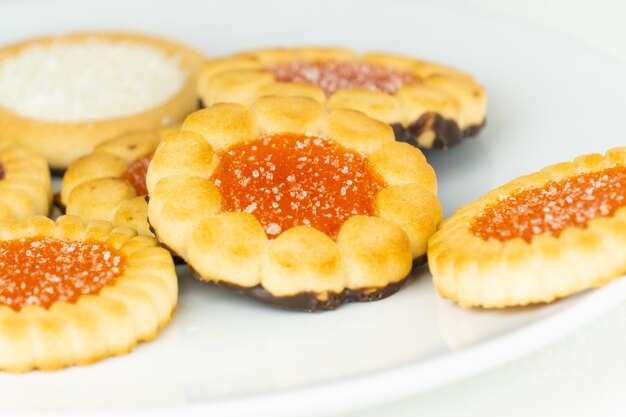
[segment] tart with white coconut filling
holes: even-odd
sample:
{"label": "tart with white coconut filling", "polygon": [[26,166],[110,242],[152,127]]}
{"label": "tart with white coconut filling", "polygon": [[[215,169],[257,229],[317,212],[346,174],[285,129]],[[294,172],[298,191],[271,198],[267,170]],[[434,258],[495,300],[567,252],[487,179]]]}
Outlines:
{"label": "tart with white coconut filling", "polygon": [[488,193],[476,201],[460,209],[451,217],[442,223],[440,230],[430,239],[428,257],[434,283],[441,295],[462,305],[497,308],[547,302],[607,283],[626,272],[626,176],[626,147],[609,150],[606,155],[592,154],[582,156],[571,162],[557,164],[518,179]]}
{"label": "tart with white coconut filling", "polygon": [[61,216],[55,222],[40,215],[19,221],[15,220],[0,222],[0,255],[3,272],[0,276],[0,369],[12,372],[23,372],[33,369],[52,370],[71,365],[90,363],[108,356],[127,353],[139,342],[152,339],[170,319],[177,301],[177,282],[171,255],[159,246],[153,238],[138,236],[131,228],[114,228],[109,222],[95,221],[85,223],[76,216]]}
{"label": "tart with white coconut filling", "polygon": [[90,152],[98,143],[126,132],[156,128],[180,120],[198,107],[195,88],[197,71],[205,61],[201,53],[169,40],[135,34],[115,33],[85,33],[37,39],[0,48],[0,134],[42,153],[54,170],[62,171],[75,159]]}
{"label": "tart with white coconut filling", "polygon": [[51,208],[51,182],[49,168],[45,159],[35,152],[23,146],[14,144],[7,140],[0,139],[0,220],[11,218],[22,218],[36,214],[49,215]]}
{"label": "tart with white coconut filling", "polygon": [[234,102],[249,105],[263,95],[300,96],[312,98],[332,109],[344,108],[359,110],[392,126],[397,140],[409,143],[424,149],[448,147],[458,144],[464,138],[476,135],[486,121],[486,91],[469,75],[457,70],[407,57],[380,53],[369,53],[358,55],[348,50],[328,48],[294,48],[251,51],[213,60],[206,64],[199,77],[198,90],[204,105],[210,105],[220,102]]}
{"label": "tart with white coconut filling", "polygon": [[[170,135],[161,142],[148,169],[147,182],[150,199],[148,210],[149,219],[160,241],[186,260],[201,279],[230,287],[268,303],[301,310],[334,309],[344,301],[376,299],[396,291],[410,272],[413,260],[425,254],[427,240],[441,220],[441,210],[436,195],[436,180],[434,172],[420,151],[409,145],[395,142],[390,126],[352,110],[334,110],[327,113],[319,103],[308,98],[262,97],[251,108],[238,104],[217,104],[191,114],[185,121],[179,133]],[[348,206],[339,223],[327,229],[320,218],[336,220],[344,191]],[[357,176],[363,179],[367,170],[378,181],[377,185],[366,184],[349,196]],[[325,174],[337,181],[346,181],[344,186],[334,184],[335,199],[330,188],[323,192]],[[349,205],[369,186],[370,194],[359,207]],[[242,193],[233,197],[225,187],[226,180]],[[266,220],[279,210],[285,215],[280,221]],[[270,196],[263,201],[247,200],[252,194]],[[306,218],[288,217],[295,212],[313,214]],[[244,151],[253,162],[248,168],[241,156]],[[279,155],[289,155],[291,150],[295,157],[288,162]],[[264,213],[256,210],[262,205],[267,207]],[[316,189],[317,195],[303,194]],[[251,170],[248,178],[243,171],[247,168]],[[329,211],[321,210],[330,201]],[[232,200],[238,200],[239,206],[232,206]],[[230,174],[230,179],[225,180],[223,173]]]}
{"label": "tart with white coconut filling", "polygon": [[73,162],[64,174],[57,202],[67,214],[77,215],[86,220],[106,220],[117,226],[135,228],[139,234],[153,236],[147,220],[147,211],[145,175],[153,153],[164,136],[177,130],[180,125],[174,125],[168,128],[128,133],[101,143],[94,148],[93,152]]}

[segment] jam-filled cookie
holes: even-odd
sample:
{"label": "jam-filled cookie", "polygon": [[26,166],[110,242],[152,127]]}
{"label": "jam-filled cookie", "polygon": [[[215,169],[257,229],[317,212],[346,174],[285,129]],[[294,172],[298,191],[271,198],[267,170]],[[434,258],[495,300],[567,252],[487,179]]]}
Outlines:
{"label": "jam-filled cookie", "polygon": [[180,132],[166,137],[159,146],[148,170],[147,185],[150,196],[148,211],[150,222],[160,240],[187,261],[199,279],[223,285],[270,304],[301,310],[331,309],[346,301],[378,299],[397,291],[410,271],[413,260],[425,254],[428,237],[435,231],[442,215],[436,193],[435,173],[419,150],[407,144],[396,142],[390,126],[353,110],[333,110],[327,113],[320,103],[308,97],[261,97],[251,108],[234,102],[217,104],[191,114],[184,122]]}
{"label": "jam-filled cookie", "polygon": [[147,220],[147,192],[145,179],[148,166],[155,150],[163,137],[167,134],[178,130],[179,124],[166,128],[128,133],[101,143],[94,148],[93,152],[74,161],[68,168],[63,177],[61,188],[57,203],[67,214],[77,215],[86,220],[100,219],[112,222],[115,226],[133,227],[139,234],[153,236]]}
{"label": "jam-filled cookie", "polygon": [[46,215],[50,213],[51,207],[51,182],[49,168],[45,158],[25,147],[14,144],[7,140],[0,138],[0,220],[11,218],[22,218],[37,214]]}
{"label": "jam-filled cookie", "polygon": [[485,123],[486,111],[486,93],[483,87],[477,84],[470,75],[450,68],[407,57],[380,53],[369,53],[359,55],[344,49],[322,48],[282,49],[258,50],[210,61],[204,68],[199,77],[198,88],[201,99],[206,106],[219,102],[233,102],[249,105],[261,96],[269,95],[310,97],[324,104],[330,109],[345,108],[359,110],[392,126],[397,140],[409,143],[424,149],[448,147],[459,143],[463,138],[474,136]]}
{"label": "jam-filled cookie", "polygon": [[38,39],[4,47],[0,51],[0,135],[18,142],[42,153],[55,171],[62,171],[75,159],[90,152],[98,143],[125,132],[156,128],[181,120],[197,108],[196,81],[198,71],[204,62],[202,54],[185,46],[168,40],[135,34],[117,33],[86,33]]}
{"label": "jam-filled cookie", "polygon": [[626,272],[626,197],[626,148],[611,149],[605,156],[597,154],[584,155],[572,161],[551,166],[536,173],[522,177],[488,193],[475,202],[459,210],[442,224],[441,228],[430,240],[428,252],[429,264],[435,285],[440,294],[464,306],[501,307],[547,302],[604,284]]}
{"label": "jam-filled cookie", "polygon": [[51,370],[77,364],[86,364],[108,356],[127,353],[139,342],[154,338],[160,328],[170,320],[177,298],[177,282],[171,255],[150,237],[140,236],[131,228],[115,228],[110,223],[102,221],[83,222],[77,216],[63,216],[54,221],[42,216],[35,216],[24,220],[0,221],[0,369],[12,372],[21,372],[33,369]]}

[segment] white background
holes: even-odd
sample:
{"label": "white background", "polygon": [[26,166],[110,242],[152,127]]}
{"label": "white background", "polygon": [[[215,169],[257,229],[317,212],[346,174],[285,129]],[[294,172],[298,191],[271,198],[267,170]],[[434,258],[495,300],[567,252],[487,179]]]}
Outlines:
{"label": "white background", "polygon": [[[548,416],[626,416],[626,303],[557,342],[505,365],[471,378],[397,402],[348,414],[342,417],[407,416]],[[471,8],[512,21],[523,22],[536,28],[573,39],[586,47],[602,51],[624,63],[626,77],[626,0],[535,0],[513,1],[481,0],[447,0],[446,2],[462,8]],[[624,109],[624,119],[615,123],[626,122],[626,109]],[[626,145],[626,132],[623,139]]]}

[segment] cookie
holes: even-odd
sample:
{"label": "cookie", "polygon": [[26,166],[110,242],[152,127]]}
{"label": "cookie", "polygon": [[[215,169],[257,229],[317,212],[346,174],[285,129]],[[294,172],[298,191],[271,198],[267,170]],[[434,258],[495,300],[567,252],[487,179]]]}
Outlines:
{"label": "cookie", "polygon": [[626,148],[616,148],[607,152],[605,156],[597,154],[584,155],[571,162],[557,164],[530,175],[519,178],[488,193],[473,203],[460,209],[451,217],[443,222],[439,231],[429,241],[428,258],[434,284],[441,295],[467,307],[476,306],[494,308],[549,302],[608,282],[626,273],[626,185]]}
{"label": "cookie", "polygon": [[148,170],[147,185],[150,196],[147,214],[159,240],[187,261],[199,279],[225,286],[267,303],[293,309],[310,311],[335,308],[344,301],[380,299],[398,290],[409,273],[413,262],[425,254],[428,237],[435,231],[442,215],[436,192],[436,176],[419,150],[407,144],[396,142],[391,127],[357,111],[342,109],[327,112],[320,103],[307,97],[261,97],[252,107],[231,103],[216,104],[187,116],[179,133],[167,136],[158,147]]}
{"label": "cookie", "polygon": [[179,129],[179,124],[165,128],[127,133],[96,145],[92,153],[82,157],[72,163],[64,174],[58,199],[58,205],[67,214],[79,216],[85,220],[106,220],[117,226],[135,228],[140,235],[154,236],[147,221],[147,211],[145,175],[153,153],[164,136]]}
{"label": "cookie", "polygon": [[206,59],[199,52],[172,41],[144,35],[125,33],[80,33],[32,40],[0,48],[0,135],[36,150],[43,154],[54,171],[64,171],[72,161],[91,152],[98,143],[126,132],[157,128],[179,121],[198,107],[195,88],[197,72]]}
{"label": "cookie", "polygon": [[45,158],[23,146],[14,144],[6,139],[0,139],[0,220],[12,218],[22,218],[37,214],[48,215],[51,210],[51,182],[49,168]]}
{"label": "cookie", "polygon": [[485,123],[486,113],[486,92],[470,75],[454,69],[408,57],[382,53],[367,53],[361,56],[345,49],[323,48],[293,48],[257,50],[213,60],[206,64],[199,77],[198,86],[199,94],[205,106],[220,102],[232,102],[250,105],[261,96],[268,95],[309,97],[323,103],[330,109],[355,109],[392,126],[397,140],[409,143],[423,149],[450,147],[459,143],[462,139],[476,135]]}
{"label": "cookie", "polygon": [[0,352],[0,369],[11,372],[24,372],[32,369],[53,370],[72,365],[90,363],[108,356],[127,353],[139,342],[154,338],[160,328],[169,321],[177,301],[177,281],[171,256],[167,251],[159,247],[153,238],[138,236],[131,228],[114,228],[109,222],[95,221],[84,223],[76,216],[63,216],[54,221],[42,216],[36,216],[23,220],[0,221]]}

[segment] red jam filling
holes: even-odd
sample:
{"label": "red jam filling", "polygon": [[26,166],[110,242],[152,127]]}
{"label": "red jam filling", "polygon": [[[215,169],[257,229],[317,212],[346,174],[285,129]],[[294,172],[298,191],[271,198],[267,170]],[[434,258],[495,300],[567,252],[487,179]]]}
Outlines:
{"label": "red jam filling", "polygon": [[129,182],[135,190],[138,196],[147,195],[148,193],[146,183],[146,176],[148,168],[154,153],[151,153],[140,157],[130,163],[126,171],[122,176],[122,178]]}
{"label": "red jam filling", "polygon": [[279,82],[292,82],[318,85],[328,96],[342,89],[361,88],[390,94],[394,94],[402,85],[415,83],[419,80],[410,74],[363,62],[342,62],[338,61],[315,62],[296,61],[272,65],[267,68]]}
{"label": "red jam filling", "polygon": [[5,171],[4,167],[2,163],[0,163],[0,180],[4,179],[5,177]]}
{"label": "red jam filling", "polygon": [[104,242],[76,242],[44,237],[34,237],[0,242],[0,304],[9,306],[17,311],[27,305],[37,305],[48,308],[56,301],[76,302],[82,294],[96,294],[106,285],[113,284],[125,269],[125,260],[119,252]]}
{"label": "red jam filling", "polygon": [[581,174],[560,181],[550,182],[540,188],[534,188],[515,193],[485,210],[475,218],[471,226],[473,234],[486,240],[492,238],[504,241],[520,237],[529,242],[537,235],[544,233],[558,237],[563,230],[572,227],[584,228],[594,218],[611,216],[620,208],[626,205],[626,167],[615,167],[596,172]]}
{"label": "red jam filling", "polygon": [[222,196],[222,203],[224,211],[245,211],[255,215],[271,239],[287,229],[300,225],[312,226],[334,238],[344,221],[354,215],[374,215],[373,201],[376,194],[385,184],[366,158],[333,142],[319,137],[290,134],[278,134],[264,137],[245,143],[235,145],[226,150],[221,156],[220,162],[213,179]]}

